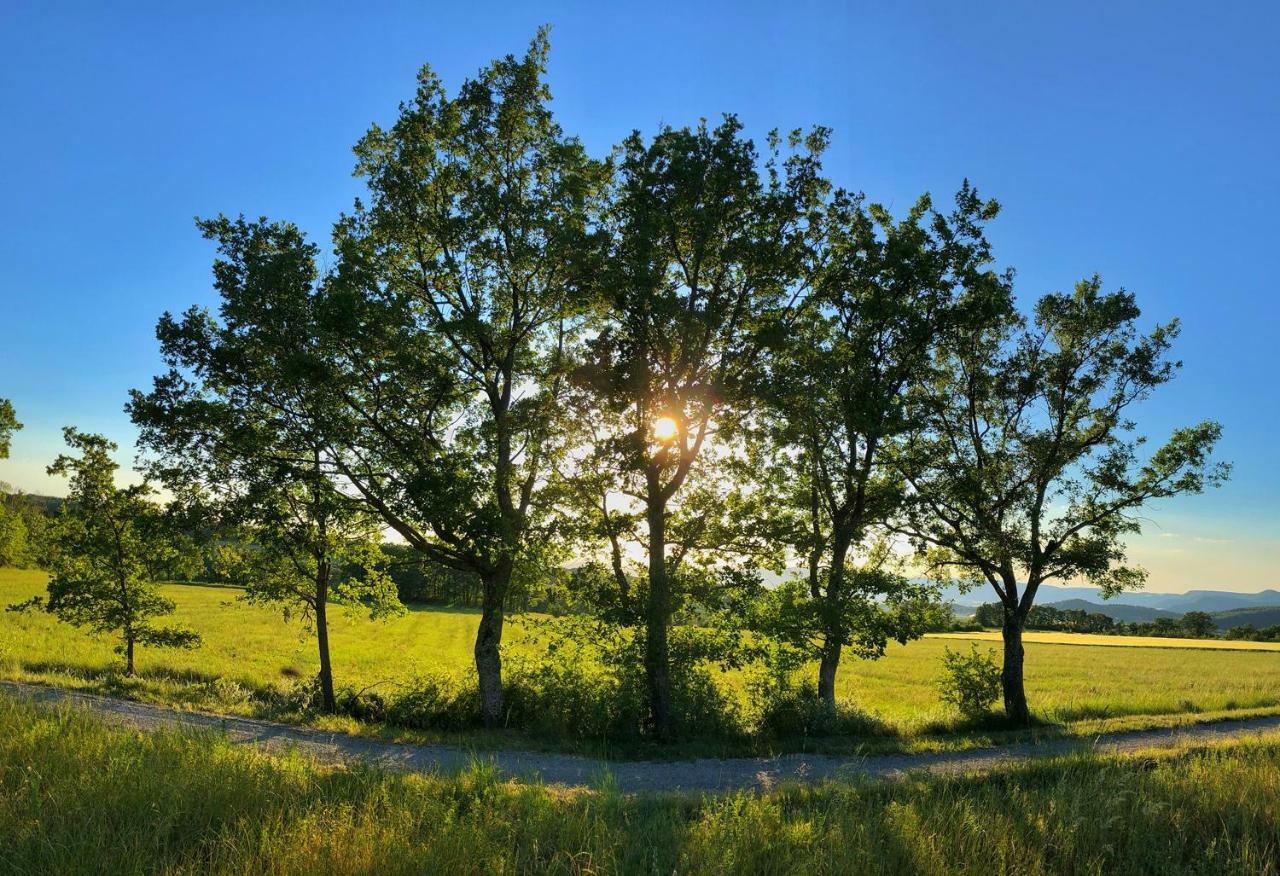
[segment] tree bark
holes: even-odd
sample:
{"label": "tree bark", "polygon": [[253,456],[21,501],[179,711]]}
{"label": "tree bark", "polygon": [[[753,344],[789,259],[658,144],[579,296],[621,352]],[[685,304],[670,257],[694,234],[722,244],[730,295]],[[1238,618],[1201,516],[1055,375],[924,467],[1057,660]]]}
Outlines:
{"label": "tree bark", "polygon": [[483,590],[481,607],[482,611],[474,648],[474,654],[479,686],[482,718],[486,728],[496,728],[502,726],[504,718],[504,704],[500,649],[504,624],[504,603],[512,572],[511,564],[509,560],[500,563],[496,569],[482,577]]}
{"label": "tree bark", "polygon": [[327,562],[320,562],[317,573],[314,609],[320,668],[319,675],[323,713],[330,714],[336,711],[336,700],[330,654],[327,621],[327,594],[329,582],[329,566]]}
{"label": "tree bark", "polygon": [[134,659],[135,643],[134,637],[130,634],[126,636],[126,666],[125,675],[130,677],[135,675],[135,663]]}
{"label": "tree bark", "polygon": [[649,698],[649,713],[650,729],[656,738],[663,740],[671,737],[671,696],[668,635],[671,597],[665,557],[665,505],[651,498],[647,518],[649,537],[649,590],[646,613],[645,667]]}
{"label": "tree bark", "polygon": [[844,634],[843,621],[840,609],[845,573],[845,562],[853,538],[841,527],[837,527],[832,536],[832,549],[831,566],[824,598],[824,642],[820,657],[818,688],[819,699],[825,709],[833,715],[836,709],[835,682],[841,657]]}
{"label": "tree bark", "polygon": [[830,713],[834,713],[836,709],[835,684],[837,671],[841,657],[842,645],[839,639],[828,637],[823,646],[820,661],[818,679],[818,693],[820,701],[825,709]]}
{"label": "tree bark", "polygon": [[1022,640],[1024,618],[1015,610],[1005,610],[1002,631],[1004,649],[1001,679],[1006,716],[1010,723],[1023,726],[1031,724],[1031,719],[1026,698],[1024,683],[1024,652]]}

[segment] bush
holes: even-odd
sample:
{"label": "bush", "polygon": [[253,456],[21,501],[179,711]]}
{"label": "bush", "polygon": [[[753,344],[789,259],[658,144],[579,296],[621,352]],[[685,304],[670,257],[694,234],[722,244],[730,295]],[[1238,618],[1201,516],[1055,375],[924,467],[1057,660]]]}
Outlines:
{"label": "bush", "polygon": [[946,649],[943,659],[944,674],[938,683],[942,700],[957,709],[966,720],[978,720],[989,715],[1001,692],[1001,670],[994,657],[994,651],[980,652],[975,642],[968,653]]}
{"label": "bush", "polygon": [[[509,656],[504,660],[503,679],[505,707],[504,725],[536,736],[573,740],[637,741],[643,736],[646,689],[641,646],[631,637],[612,634],[577,619],[540,622],[536,632],[546,638],[546,648],[535,656]],[[482,727],[477,682],[474,673],[461,676],[442,673],[418,676],[408,683],[374,690],[339,690],[337,700],[338,711],[356,719],[427,730],[461,731]],[[671,674],[674,733],[680,738],[729,738],[743,735],[742,718],[735,701],[719,687],[710,671],[696,663],[673,659]],[[296,684],[278,697],[281,705],[301,711],[317,706],[311,685]]]}
{"label": "bush", "polygon": [[857,709],[847,702],[837,702],[834,713],[819,699],[816,686],[809,677],[803,652],[786,647],[762,655],[758,664],[748,676],[747,689],[751,705],[750,726],[758,736],[774,739],[787,739],[844,735],[883,736],[896,732],[877,719]]}
{"label": "bush", "polygon": [[[635,741],[643,735],[647,684],[643,668],[643,644],[639,639],[583,628],[579,620],[564,620],[552,627],[551,640],[542,656],[509,662],[504,681],[508,724],[532,733],[566,738]],[[735,701],[724,693],[709,670],[694,659],[684,659],[675,646],[670,671],[674,736],[681,738],[726,738],[743,735],[741,714]]]}
{"label": "bush", "polygon": [[758,733],[770,738],[787,738],[832,735],[836,730],[837,718],[819,699],[816,686],[770,673],[764,677],[752,680],[749,689],[756,713],[754,725]]}

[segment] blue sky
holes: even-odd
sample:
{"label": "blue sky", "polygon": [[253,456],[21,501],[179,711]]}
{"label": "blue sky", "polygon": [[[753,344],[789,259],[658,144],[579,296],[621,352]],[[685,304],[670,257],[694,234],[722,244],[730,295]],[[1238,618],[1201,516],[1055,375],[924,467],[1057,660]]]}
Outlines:
{"label": "blue sky", "polygon": [[106,433],[122,444],[121,461],[131,460],[134,433],[121,409],[129,387],[146,386],[159,365],[152,329],[161,311],[210,302],[210,247],[194,230],[191,217],[226,212],[291,219],[323,240],[331,220],[358,194],[349,148],[372,121],[390,121],[426,61],[452,86],[497,55],[522,51],[539,23],[553,25],[550,78],[559,120],[599,154],[630,131],[738,112],[751,133],[821,123],[836,131],[827,168],[836,181],[902,211],[925,189],[944,199],[967,177],[1006,207],[991,233],[999,260],[1015,267],[1024,301],[1093,273],[1135,292],[1152,321],[1182,316],[1182,377],[1142,410],[1142,425],[1156,437],[1185,422],[1213,416],[1226,427],[1222,455],[1237,466],[1228,488],[1151,509],[1148,532],[1132,542],[1133,557],[1150,567],[1152,590],[1280,587],[1280,469],[1272,456],[1279,419],[1274,358],[1280,309],[1273,285],[1280,269],[1274,209],[1280,198],[1280,8],[1273,4],[788,3],[338,4],[202,4],[65,4],[0,1],[0,186],[0,397],[11,398],[26,426],[0,470],[0,479],[30,491],[59,492],[63,485],[43,475],[66,423]]}

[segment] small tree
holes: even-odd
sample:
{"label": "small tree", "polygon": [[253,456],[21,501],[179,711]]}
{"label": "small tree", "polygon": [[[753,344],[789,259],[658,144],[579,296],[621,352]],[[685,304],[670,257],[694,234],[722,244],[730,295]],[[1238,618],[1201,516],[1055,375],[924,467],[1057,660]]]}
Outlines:
{"label": "small tree", "polygon": [[0,399],[0,459],[8,458],[10,450],[12,433],[23,428],[23,424],[19,423],[16,418],[16,413],[9,399]]}
{"label": "small tree", "polygon": [[[220,243],[213,274],[222,303],[217,317],[195,307],[177,319],[165,313],[156,331],[169,370],[155,379],[150,392],[133,391],[127,409],[140,429],[139,445],[149,452],[146,467],[176,495],[206,512],[186,516],[218,521],[250,542],[233,574],[250,599],[283,604],[287,613],[298,609],[317,637],[322,708],[329,713],[336,708],[327,611],[329,602],[364,603],[375,617],[400,609],[391,583],[376,570],[378,530],[372,517],[341,489],[325,436],[328,423],[324,395],[309,378],[318,369],[313,289],[315,279],[314,250],[290,224],[220,218],[199,223],[206,236]],[[340,574],[350,563],[360,563],[362,574]]]}
{"label": "small tree", "polygon": [[63,430],[66,442],[79,455],[60,455],[48,469],[50,475],[70,476],[70,490],[49,541],[52,578],[49,583],[47,600],[36,597],[21,607],[43,607],[59,619],[101,633],[116,633],[122,640],[115,650],[125,656],[127,676],[135,673],[135,645],[188,648],[199,645],[199,635],[187,629],[153,626],[153,619],[172,613],[175,603],[161,596],[146,575],[146,556],[168,549],[152,535],[160,529],[151,523],[161,510],[146,497],[152,492],[146,482],[125,488],[115,487],[114,476],[118,466],[109,455],[117,446],[100,435],[82,433],[70,427]]}
{"label": "small tree", "polygon": [[1201,611],[1192,611],[1184,614],[1179,622],[1189,636],[1195,638],[1208,638],[1216,636],[1218,628],[1217,624],[1211,614]]}
{"label": "small tree", "polygon": [[[19,508],[11,506],[7,496],[0,495],[0,566],[8,566],[21,567],[25,565],[30,552],[29,545],[29,534],[24,517]],[[0,484],[0,491],[4,491],[7,485]]]}
{"label": "small tree", "polygon": [[919,429],[896,461],[913,492],[900,530],[908,535],[935,573],[948,577],[958,571],[973,587],[986,582],[999,597],[1004,648],[1002,683],[1006,716],[1017,725],[1031,721],[1024,688],[1022,633],[1042,582],[1086,577],[1109,595],[1143,584],[1145,572],[1125,565],[1125,536],[1140,531],[1139,512],[1152,501],[1218,486],[1229,474],[1229,466],[1209,460],[1221,428],[1213,421],[1177,430],[1162,447],[1141,458],[1143,438],[1135,436],[1131,408],[1173,377],[1179,364],[1165,358],[1177,332],[1176,321],[1142,336],[1135,328],[1140,312],[1131,293],[1105,294],[1097,277],[1077,284],[1074,294],[1051,293],[1038,301],[1030,326],[1013,317],[1002,322],[978,322],[940,351],[936,375],[918,389]]}
{"label": "small tree", "polygon": [[302,519],[294,515],[288,499],[280,496],[276,511],[280,518],[272,521],[260,506],[253,515],[257,525],[243,529],[248,543],[232,579],[244,586],[247,600],[281,606],[287,619],[297,613],[317,639],[321,707],[326,713],[336,710],[336,697],[329,639],[329,607],[335,604],[362,611],[376,619],[404,612],[391,579],[381,570],[383,558],[377,542],[377,531],[366,518],[340,514],[330,518],[310,512]]}

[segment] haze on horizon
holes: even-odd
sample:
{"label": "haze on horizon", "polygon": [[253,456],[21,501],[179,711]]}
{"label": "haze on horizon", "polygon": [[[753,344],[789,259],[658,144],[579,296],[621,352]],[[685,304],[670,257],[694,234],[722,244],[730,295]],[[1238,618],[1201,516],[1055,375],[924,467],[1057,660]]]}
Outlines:
{"label": "haze on horizon", "polygon": [[0,13],[0,98],[12,133],[0,143],[10,207],[0,219],[0,397],[11,398],[23,423],[0,479],[30,493],[62,494],[66,485],[43,470],[60,451],[62,425],[103,432],[121,445],[120,462],[130,463],[135,431],[122,410],[128,388],[147,386],[161,365],[152,330],[161,312],[212,303],[210,248],[190,219],[225,212],[294,220],[323,246],[330,223],[356,194],[350,147],[372,121],[389,121],[422,63],[430,63],[451,87],[497,54],[520,51],[540,23],[553,25],[550,75],[559,122],[601,155],[637,125],[682,124],[734,111],[758,139],[769,129],[824,124],[835,130],[826,168],[835,180],[901,212],[925,189],[943,200],[967,177],[1005,208],[991,229],[998,263],[1015,266],[1023,301],[1093,273],[1136,293],[1150,323],[1180,316],[1182,375],[1140,410],[1140,426],[1156,440],[1180,423],[1211,416],[1225,426],[1220,455],[1236,466],[1226,488],[1152,508],[1145,533],[1131,541],[1131,559],[1149,570],[1148,590],[1170,592],[1201,588],[1253,591],[1280,586],[1280,472],[1271,460],[1279,424],[1272,350],[1280,306],[1268,281],[1279,268],[1269,207],[1280,195],[1280,114],[1274,112],[1280,77],[1268,39],[1280,12],[1263,4],[1226,10],[1168,7],[1157,19],[1138,3],[1055,9],[888,9],[872,4],[801,4],[782,17],[771,4],[722,4],[603,11],[590,4],[473,6],[465,11],[389,5],[358,13],[319,4],[289,11],[176,11],[160,4],[119,12],[101,7],[11,5]]}

